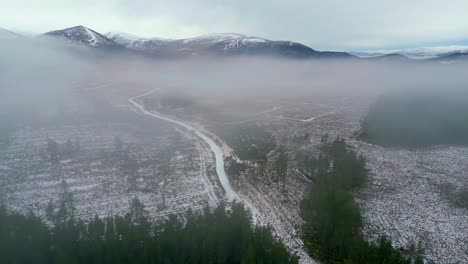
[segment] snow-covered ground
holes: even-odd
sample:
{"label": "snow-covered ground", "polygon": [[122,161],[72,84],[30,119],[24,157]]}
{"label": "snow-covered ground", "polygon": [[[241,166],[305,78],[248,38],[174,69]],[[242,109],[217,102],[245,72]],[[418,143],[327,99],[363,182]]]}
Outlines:
{"label": "snow-covered ground", "polygon": [[[271,226],[275,235],[293,252],[300,257],[300,263],[316,263],[308,255],[303,246],[303,244],[298,235],[298,230],[301,224],[298,201],[300,201],[306,186],[300,178],[297,182],[297,177],[291,177],[288,183],[290,190],[296,190],[291,193],[282,193],[280,185],[274,186],[270,186],[253,184],[249,179],[244,176],[236,180],[237,191],[232,188],[230,181],[225,171],[224,162],[225,154],[229,155],[231,151],[223,151],[230,148],[216,136],[203,128],[197,129],[193,126],[175,117],[170,116],[153,111],[148,111],[138,101],[138,99],[148,96],[158,91],[159,89],[154,90],[132,98],[127,100],[143,113],[152,117],[170,122],[176,124],[193,133],[206,142],[215,156],[216,168],[216,172],[221,185],[225,191],[228,200],[234,200],[241,201],[251,212],[254,224]],[[292,200],[289,196],[293,195]]]}
{"label": "snow-covered ground", "polygon": [[[106,216],[111,213],[118,214],[125,212],[132,197],[138,197],[156,219],[164,218],[170,213],[181,213],[189,209],[196,209],[216,204],[227,197],[239,197],[255,214],[257,223],[271,226],[274,232],[290,249],[301,257],[301,263],[314,263],[304,249],[299,236],[301,223],[299,205],[305,191],[311,183],[293,167],[289,168],[285,184],[275,183],[248,172],[238,177],[225,178],[224,169],[220,172],[222,157],[232,154],[232,150],[210,131],[217,125],[234,126],[242,122],[253,122],[266,126],[276,139],[292,154],[297,150],[316,151],[322,135],[329,133],[331,138],[338,135],[352,141],[363,112],[361,98],[343,98],[333,99],[313,98],[305,100],[255,102],[251,108],[241,105],[231,105],[224,101],[219,111],[244,111],[238,122],[213,121],[197,116],[192,120],[181,110],[155,112],[146,110],[140,105],[144,95],[131,98],[130,104],[126,100],[133,92],[128,91],[121,104],[130,105],[141,115],[131,113],[142,123],[117,125],[110,121],[92,125],[60,126],[39,129],[25,128],[13,134],[10,144],[0,151],[0,196],[11,208],[24,212],[31,210],[41,214],[50,199],[56,200],[62,190],[64,180],[74,195],[80,217]],[[443,146],[416,150],[402,150],[378,147],[354,140],[351,145],[366,156],[371,173],[368,187],[356,197],[363,209],[366,222],[365,232],[371,240],[376,234],[388,234],[399,247],[421,239],[426,245],[427,259],[440,263],[468,263],[468,211],[453,205],[441,187],[450,186],[454,191],[468,185],[468,148]],[[139,162],[137,177],[133,179],[122,173],[120,163],[106,156],[112,149],[115,135],[132,146],[131,155]],[[82,149],[78,155],[60,159],[60,163],[51,163],[44,154],[47,135],[62,144],[69,138],[80,138]],[[157,132],[151,124],[169,131]],[[311,138],[308,142],[303,141],[306,134]],[[102,89],[91,89],[87,92],[96,92]],[[103,93],[110,87],[102,86]],[[291,119],[282,119],[278,115]]]}
{"label": "snow-covered ground", "polygon": [[169,116],[158,113],[153,111],[151,112],[146,110],[143,105],[142,105],[135,100],[149,95],[159,90],[160,89],[156,89],[147,93],[134,97],[128,99],[128,101],[146,115],[159,119],[167,121],[178,125],[193,133],[207,143],[211,150],[215,156],[215,160],[216,172],[219,180],[224,190],[229,201],[240,200],[240,199],[236,191],[232,188],[224,168],[224,158],[222,149],[210,138],[196,129],[190,125],[174,118]]}
{"label": "snow-covered ground", "polygon": [[[171,128],[165,128],[158,132],[157,126],[148,126],[143,122],[138,125],[109,123],[101,125],[88,125],[49,127],[40,129],[26,128],[16,132],[11,138],[10,144],[0,152],[0,188],[1,198],[11,209],[26,213],[31,210],[41,216],[49,201],[56,201],[63,190],[64,181],[69,191],[73,193],[77,217],[88,218],[98,215],[103,217],[113,214],[121,214],[126,212],[131,199],[136,196],[143,202],[150,213],[156,219],[161,219],[172,213],[183,213],[190,208],[196,210],[208,206],[215,206],[223,196],[222,191],[218,186],[214,166],[213,156],[206,145],[184,130],[175,131]],[[79,141],[79,151],[74,155],[61,157],[58,162],[52,162],[46,153],[46,137],[52,138],[62,145],[70,138],[74,144]],[[114,137],[120,137],[130,149],[130,156],[139,163],[135,175],[130,175],[122,170],[124,162],[114,156]]]}
{"label": "snow-covered ground", "polygon": [[[277,139],[285,138],[284,146],[292,151],[296,150],[308,150],[316,154],[322,135],[328,133],[331,137],[340,136],[347,139],[355,150],[365,155],[370,170],[369,185],[355,196],[362,208],[365,219],[365,233],[371,241],[377,235],[387,234],[397,246],[406,247],[409,243],[422,241],[426,249],[425,257],[429,261],[437,263],[468,263],[468,210],[456,206],[448,197],[447,192],[455,193],[468,186],[468,147],[442,146],[411,150],[385,148],[354,140],[355,134],[359,129],[359,121],[365,111],[360,99],[347,98],[345,103],[341,100],[332,100],[320,106],[316,103],[297,103],[293,105],[283,102],[276,102],[265,105],[264,110],[251,112],[262,113],[253,120],[251,115],[246,115],[246,122],[266,125]],[[299,202],[310,182],[291,167],[288,172],[285,188],[279,184],[262,182],[248,172],[234,182],[241,196],[252,202],[259,212],[259,219],[272,226],[278,236],[292,249],[300,254],[304,253],[297,235],[301,224],[299,212]],[[291,143],[291,138],[303,139],[305,134],[310,135],[310,143]],[[319,117],[310,122],[303,122],[311,116]],[[270,111],[272,105],[282,105],[274,111]],[[290,117],[290,119],[278,119],[278,115]]]}
{"label": "snow-covered ground", "polygon": [[[365,155],[368,167],[371,171],[368,186],[359,193],[356,198],[363,210],[365,221],[365,233],[371,240],[380,234],[387,234],[397,246],[405,247],[410,243],[422,242],[426,249],[425,256],[427,260],[436,263],[468,263],[468,209],[458,207],[448,198],[468,186],[468,147],[458,146],[439,146],[409,150],[381,147],[354,140],[355,134],[360,128],[360,120],[365,111],[360,99],[354,100],[350,99],[345,103],[330,102],[325,108],[336,108],[336,112],[332,115],[326,115],[310,123],[296,122],[292,120],[285,124],[280,124],[276,130],[278,138],[284,135],[302,136],[306,133],[310,133],[311,142],[300,148],[314,151],[319,144],[320,136],[327,133],[333,138],[338,135],[347,139],[351,146],[357,151]],[[296,118],[291,110],[287,115],[297,119],[301,119],[307,111],[298,109]],[[274,113],[281,114],[281,110]]]}
{"label": "snow-covered ground", "polygon": [[425,245],[427,258],[438,263],[468,263],[468,209],[459,208],[449,200],[441,187],[450,186],[449,192],[456,192],[468,185],[468,148],[443,146],[417,150],[407,150],[384,148],[359,142],[355,146],[366,155],[371,174],[368,188],[363,193],[360,203],[365,213],[367,234],[372,238],[372,232],[379,231],[389,235],[397,245],[405,247],[408,243],[421,241]]}

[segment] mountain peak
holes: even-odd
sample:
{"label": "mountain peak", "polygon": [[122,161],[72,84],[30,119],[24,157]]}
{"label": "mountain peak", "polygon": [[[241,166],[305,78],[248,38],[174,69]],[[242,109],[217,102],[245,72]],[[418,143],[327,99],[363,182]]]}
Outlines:
{"label": "mountain peak", "polygon": [[91,29],[81,25],[67,28],[61,30],[57,30],[45,33],[46,36],[59,37],[66,39],[67,41],[79,43],[94,47],[105,47],[116,46],[118,45],[111,40],[97,32]]}
{"label": "mountain peak", "polygon": [[73,27],[72,27],[64,29],[64,30],[73,29],[83,29],[88,28],[82,25],[78,25]]}

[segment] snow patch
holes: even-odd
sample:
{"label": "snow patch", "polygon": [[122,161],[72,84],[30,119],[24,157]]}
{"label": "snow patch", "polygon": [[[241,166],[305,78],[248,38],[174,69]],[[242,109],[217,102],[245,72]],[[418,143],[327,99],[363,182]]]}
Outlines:
{"label": "snow patch", "polygon": [[99,43],[98,39],[94,33],[95,32],[93,32],[89,29],[85,27],[86,28],[84,28],[87,33],[90,37],[90,45],[93,46],[98,46]]}
{"label": "snow patch", "polygon": [[422,47],[418,48],[402,49],[378,50],[371,50],[359,52],[354,52],[355,55],[362,57],[373,57],[391,54],[401,54],[413,59],[426,59],[435,58],[442,55],[449,53],[468,53],[468,46],[454,45],[450,45],[448,46]]}

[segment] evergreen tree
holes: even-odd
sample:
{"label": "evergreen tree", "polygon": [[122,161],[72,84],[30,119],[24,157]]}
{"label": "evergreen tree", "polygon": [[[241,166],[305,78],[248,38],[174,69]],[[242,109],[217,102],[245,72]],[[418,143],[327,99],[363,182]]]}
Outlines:
{"label": "evergreen tree", "polygon": [[50,158],[50,159],[55,161],[58,159],[59,151],[59,147],[57,142],[49,137],[48,136],[46,140],[47,142],[47,147],[46,149],[48,154]]}
{"label": "evergreen tree", "polygon": [[[360,210],[353,198],[352,191],[362,187],[367,180],[368,172],[365,167],[365,160],[363,156],[359,156],[347,149],[345,141],[338,137],[332,142],[328,142],[328,136],[323,136],[321,142],[321,155],[311,166],[316,172],[315,181],[310,187],[301,203],[301,215],[304,221],[303,230],[303,239],[311,255],[316,257],[325,263],[370,264],[378,263],[393,264],[414,263],[421,261],[422,251],[418,252],[416,256],[404,255],[400,250],[393,247],[391,241],[383,235],[376,244],[367,242],[361,235],[362,219]],[[314,160],[312,157],[305,160]]]}
{"label": "evergreen tree", "polygon": [[[48,263],[110,263],[237,263],[297,263],[297,257],[289,253],[285,246],[274,238],[269,227],[252,227],[249,215],[242,205],[234,204],[228,210],[223,204],[213,210],[207,208],[202,212],[188,212],[180,217],[171,214],[164,223],[156,224],[151,222],[142,203],[136,198],[132,200],[129,212],[125,217],[117,216],[110,216],[104,219],[97,217],[87,222],[79,221],[71,217],[55,225],[48,226],[38,218],[32,215],[25,216],[7,211],[4,207],[0,207],[0,263]],[[52,214],[59,214],[61,201],[57,201],[59,206],[51,209]]]}
{"label": "evergreen tree", "polygon": [[275,173],[277,174],[277,178],[276,181],[278,181],[278,180],[284,184],[286,180],[288,164],[288,158],[287,154],[282,147],[278,151],[279,153],[275,163]]}

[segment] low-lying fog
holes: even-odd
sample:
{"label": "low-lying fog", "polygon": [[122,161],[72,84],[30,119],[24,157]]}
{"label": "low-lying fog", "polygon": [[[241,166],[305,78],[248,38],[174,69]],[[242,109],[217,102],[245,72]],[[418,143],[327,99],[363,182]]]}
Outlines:
{"label": "low-lying fog", "polygon": [[[35,115],[53,115],[73,106],[74,100],[82,100],[77,89],[102,85],[105,93],[119,92],[103,85],[107,83],[127,86],[127,95],[136,95],[143,90],[163,88],[165,93],[224,101],[235,100],[245,100],[254,101],[258,99],[290,100],[322,97],[349,96],[375,99],[378,95],[390,91],[397,91],[402,97],[412,91],[425,93],[430,90],[444,93],[448,90],[456,91],[456,96],[467,88],[466,70],[468,65],[460,63],[450,65],[433,62],[408,62],[404,63],[362,60],[297,60],[271,59],[255,57],[207,58],[199,58],[170,60],[154,58],[150,59],[139,56],[121,55],[117,52],[102,54],[82,48],[71,49],[50,41],[38,39],[34,40],[19,40],[12,42],[3,42],[0,47],[0,105],[4,114],[14,112],[29,112]],[[134,86],[141,89],[132,94]]]}

